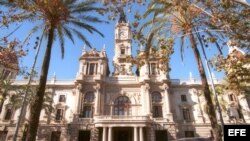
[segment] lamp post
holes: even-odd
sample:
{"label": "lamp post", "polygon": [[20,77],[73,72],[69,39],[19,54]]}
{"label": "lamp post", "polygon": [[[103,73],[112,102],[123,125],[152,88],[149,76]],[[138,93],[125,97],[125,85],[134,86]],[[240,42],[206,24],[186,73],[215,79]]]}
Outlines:
{"label": "lamp post", "polygon": [[15,133],[13,139],[13,141],[16,141],[17,139],[18,133],[20,126],[24,113],[24,111],[26,107],[27,101],[26,102],[29,88],[30,85],[34,74],[34,70],[36,63],[37,59],[40,49],[41,44],[41,40],[40,39],[40,43],[38,46],[38,41],[36,44],[37,48],[33,64],[32,65],[31,72],[28,78],[28,82],[26,87],[25,90],[24,97],[21,109],[20,114],[18,118],[18,119],[15,129]]}
{"label": "lamp post", "polygon": [[[214,82],[212,77],[211,70],[211,69],[208,63],[204,48],[203,44],[201,44],[202,48],[202,52],[204,56],[206,66],[208,73],[211,83],[212,91],[215,97],[214,97],[216,105],[218,109],[219,116],[221,124],[222,133],[223,135],[224,122],[222,114],[222,111],[218,100],[218,96],[215,90]],[[203,35],[203,40],[205,40],[204,37]]]}

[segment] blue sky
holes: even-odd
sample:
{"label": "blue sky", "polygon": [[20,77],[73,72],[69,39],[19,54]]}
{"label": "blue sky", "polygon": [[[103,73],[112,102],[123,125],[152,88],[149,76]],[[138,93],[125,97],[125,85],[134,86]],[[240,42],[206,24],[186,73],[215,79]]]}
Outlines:
{"label": "blue sky", "polygon": [[[74,80],[78,71],[79,67],[79,60],[84,44],[82,41],[76,40],[75,44],[73,44],[68,40],[66,40],[65,49],[65,55],[64,59],[61,59],[61,53],[60,48],[57,42],[54,43],[53,46],[52,54],[49,72],[48,79],[52,77],[55,72],[57,79],[64,80]],[[195,59],[192,51],[190,47],[185,49],[184,60],[182,63],[180,53],[179,44],[177,41],[175,44],[175,51],[171,58],[170,66],[172,70],[171,69],[170,75],[171,79],[180,79],[184,80],[189,79],[189,73],[192,72],[194,78],[199,79],[198,71]],[[108,24],[100,24],[94,25],[106,36],[103,38],[95,34],[83,33],[86,34],[93,47],[95,47],[98,51],[102,50],[104,44],[105,44],[107,52],[109,59],[109,65],[111,73],[113,72],[112,61],[114,54],[114,29],[117,19],[114,21],[112,21]],[[20,60],[20,66],[28,66],[28,70],[30,73],[30,68],[34,60],[35,52],[33,48],[35,40],[31,39],[29,50],[29,54]],[[13,38],[18,38],[21,40],[26,37],[31,26],[31,24],[27,24],[22,26],[22,28],[15,34]],[[39,55],[38,61],[36,65],[36,71],[40,72],[43,56],[45,51],[46,41],[44,41]],[[127,9],[125,12],[131,24],[133,20],[133,14],[127,12]],[[224,78],[223,77],[223,73],[219,73],[214,71],[215,76],[220,79]],[[207,52],[210,57],[215,53],[211,46]],[[136,9],[142,12],[146,8],[139,7],[135,7],[132,12],[133,13]],[[137,44],[133,44],[132,47],[135,56],[137,48]],[[225,48],[224,52],[228,51]],[[22,77],[17,78],[22,80]],[[187,46],[188,44],[184,45]]]}

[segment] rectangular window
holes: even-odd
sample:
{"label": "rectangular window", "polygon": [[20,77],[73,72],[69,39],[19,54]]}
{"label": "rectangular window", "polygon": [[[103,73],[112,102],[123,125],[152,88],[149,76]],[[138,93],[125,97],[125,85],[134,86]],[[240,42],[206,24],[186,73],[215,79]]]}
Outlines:
{"label": "rectangular window", "polygon": [[87,73],[85,74],[92,75],[97,74],[98,66],[98,64],[96,63],[87,63],[87,72],[86,70]]}
{"label": "rectangular window", "polygon": [[51,136],[51,140],[49,141],[60,141],[60,137],[61,133],[60,131],[52,131]]}
{"label": "rectangular window", "polygon": [[86,75],[87,75],[89,71],[88,72],[89,68],[89,63],[87,63],[86,70]]}
{"label": "rectangular window", "polygon": [[57,109],[56,114],[56,120],[59,121],[63,119],[64,110],[62,109]]}
{"label": "rectangular window", "polygon": [[162,107],[160,106],[153,106],[153,117],[156,118],[162,117]]}
{"label": "rectangular window", "polygon": [[10,108],[9,107],[6,111],[6,113],[4,119],[5,120],[10,120],[12,115],[12,109]]}
{"label": "rectangular window", "polygon": [[188,137],[186,138],[190,137],[194,137],[194,131],[185,131],[185,137]]}
{"label": "rectangular window", "polygon": [[157,70],[156,63],[150,63],[150,67],[149,72],[151,75],[156,75],[157,74]]}
{"label": "rectangular window", "polygon": [[190,113],[189,109],[185,108],[182,109],[183,113],[183,119],[186,121],[190,121],[191,120]]}
{"label": "rectangular window", "polygon": [[92,118],[93,116],[92,106],[84,106],[83,112],[82,115],[83,118]]}
{"label": "rectangular window", "polygon": [[125,53],[125,49],[123,48],[121,48],[121,55],[124,55]]}
{"label": "rectangular window", "polygon": [[93,75],[94,73],[95,68],[95,64],[93,63],[91,63],[90,66],[89,71],[89,75]]}
{"label": "rectangular window", "polygon": [[181,100],[182,102],[186,102],[187,100],[186,95],[181,95]]}
{"label": "rectangular window", "polygon": [[59,98],[59,102],[65,102],[66,100],[66,96],[64,95],[60,95]]}

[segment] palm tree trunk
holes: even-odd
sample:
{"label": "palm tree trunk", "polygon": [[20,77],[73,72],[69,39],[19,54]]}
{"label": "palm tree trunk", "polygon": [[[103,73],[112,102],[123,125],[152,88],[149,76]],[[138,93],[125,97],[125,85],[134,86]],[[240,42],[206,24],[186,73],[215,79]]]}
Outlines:
{"label": "palm tree trunk", "polygon": [[35,141],[39,123],[40,113],[42,108],[44,97],[46,84],[50,61],[51,55],[52,46],[53,42],[54,34],[54,28],[52,27],[53,28],[49,29],[48,39],[47,46],[44,58],[40,76],[39,84],[37,92],[35,98],[34,102],[31,104],[30,119],[30,124],[28,132],[28,141]]}
{"label": "palm tree trunk", "polygon": [[199,109],[202,117],[203,123],[207,123],[206,122],[202,108],[200,100],[200,96],[198,95],[197,94],[198,98]]}
{"label": "palm tree trunk", "polygon": [[197,62],[201,79],[202,83],[202,87],[204,92],[204,94],[207,104],[209,110],[208,111],[208,115],[211,123],[213,135],[215,141],[222,141],[221,129],[220,128],[217,122],[216,114],[214,105],[213,104],[210,91],[209,89],[209,85],[208,84],[207,79],[204,68],[199,51],[197,47],[197,45],[194,37],[191,30],[188,33],[189,39],[191,43],[192,48]]}

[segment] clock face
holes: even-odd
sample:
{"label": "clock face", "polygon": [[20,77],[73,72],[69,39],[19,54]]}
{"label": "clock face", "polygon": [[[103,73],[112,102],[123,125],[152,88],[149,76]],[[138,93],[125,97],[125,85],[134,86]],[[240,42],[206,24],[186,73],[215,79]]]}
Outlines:
{"label": "clock face", "polygon": [[127,35],[127,31],[120,31],[119,36],[120,34],[119,38],[120,36],[120,39],[126,39],[128,34]]}

